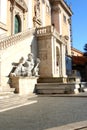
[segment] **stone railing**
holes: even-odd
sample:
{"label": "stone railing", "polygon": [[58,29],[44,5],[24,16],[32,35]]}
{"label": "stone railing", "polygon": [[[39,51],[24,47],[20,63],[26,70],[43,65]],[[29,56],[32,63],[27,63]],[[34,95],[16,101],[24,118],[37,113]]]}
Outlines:
{"label": "stone railing", "polygon": [[31,29],[29,29],[25,31],[21,32],[20,33],[9,36],[5,37],[4,39],[0,40],[0,50],[2,50],[8,48],[8,47],[13,45],[17,43],[17,41],[21,41],[22,40],[31,34],[34,34],[35,32],[35,28]]}
{"label": "stone railing", "polygon": [[56,29],[52,26],[45,26],[47,27],[43,27],[37,28],[36,35],[38,36],[49,35],[53,34],[58,40],[64,43],[66,43],[66,41],[64,37],[58,33]]}
{"label": "stone railing", "polygon": [[51,26],[45,26],[47,27],[43,27],[37,28],[36,34],[39,35],[48,34],[54,31],[52,31],[53,29],[53,27]]}

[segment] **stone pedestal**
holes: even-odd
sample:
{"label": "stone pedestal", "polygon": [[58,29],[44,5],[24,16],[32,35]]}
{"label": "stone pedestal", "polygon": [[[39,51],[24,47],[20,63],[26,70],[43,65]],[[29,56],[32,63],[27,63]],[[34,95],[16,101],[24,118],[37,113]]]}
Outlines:
{"label": "stone pedestal", "polygon": [[81,78],[77,76],[69,76],[68,78],[68,82],[73,83],[80,83],[81,82]]}
{"label": "stone pedestal", "polygon": [[66,72],[65,57],[66,43],[63,37],[61,36],[60,35],[53,26],[48,26],[46,27],[42,27],[38,28],[36,33],[37,37],[38,47],[38,56],[40,59],[41,60],[39,72],[41,78],[44,77],[48,77],[46,78],[52,77],[50,78],[59,77],[57,78],[62,77],[66,77]]}
{"label": "stone pedestal", "polygon": [[37,78],[35,77],[27,77],[17,76],[15,77],[14,75],[12,78],[11,76],[12,82],[12,87],[16,88],[15,89],[15,93],[19,93],[21,95],[26,95],[32,93],[34,93],[35,89],[35,85],[37,82]]}
{"label": "stone pedestal", "polygon": [[68,82],[73,83],[80,83],[81,82],[81,78],[80,73],[76,70],[72,70],[72,74],[68,76]]}

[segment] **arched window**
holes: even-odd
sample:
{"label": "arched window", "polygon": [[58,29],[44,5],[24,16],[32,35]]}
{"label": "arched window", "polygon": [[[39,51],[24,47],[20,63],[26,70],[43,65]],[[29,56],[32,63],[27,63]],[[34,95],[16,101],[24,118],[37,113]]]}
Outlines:
{"label": "arched window", "polygon": [[14,29],[15,33],[14,31],[15,34],[21,32],[21,21],[20,16],[16,15],[15,16],[15,28]]}

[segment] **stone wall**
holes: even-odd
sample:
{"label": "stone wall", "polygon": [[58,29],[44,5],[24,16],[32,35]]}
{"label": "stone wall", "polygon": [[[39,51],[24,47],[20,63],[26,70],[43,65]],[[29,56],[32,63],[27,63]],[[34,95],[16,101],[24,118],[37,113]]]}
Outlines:
{"label": "stone wall", "polygon": [[[33,51],[36,56],[37,52],[36,45],[36,40],[34,36],[35,35],[30,35],[32,36],[28,36],[28,37],[21,40],[21,39],[18,41],[13,45],[12,45],[9,47],[1,51],[1,61],[0,65],[1,64],[0,68],[1,72],[0,76],[1,74],[1,82],[2,86],[6,86],[7,83],[9,79],[9,75],[12,70],[13,66],[13,63],[19,63],[19,59],[22,57],[24,57],[26,59],[28,54],[32,51],[31,45],[32,47],[32,44],[34,48],[33,48],[34,50]],[[34,44],[35,42],[35,46]]]}

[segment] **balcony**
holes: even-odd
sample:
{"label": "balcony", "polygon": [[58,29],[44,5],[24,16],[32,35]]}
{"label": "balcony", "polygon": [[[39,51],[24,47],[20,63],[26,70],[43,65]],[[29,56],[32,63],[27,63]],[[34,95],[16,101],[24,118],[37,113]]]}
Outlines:
{"label": "balcony", "polygon": [[37,28],[36,33],[37,37],[49,36],[53,36],[57,38],[56,39],[62,43],[67,43],[67,42],[66,38],[59,34],[55,28],[56,27],[50,26],[45,26],[47,27],[43,27]]}

